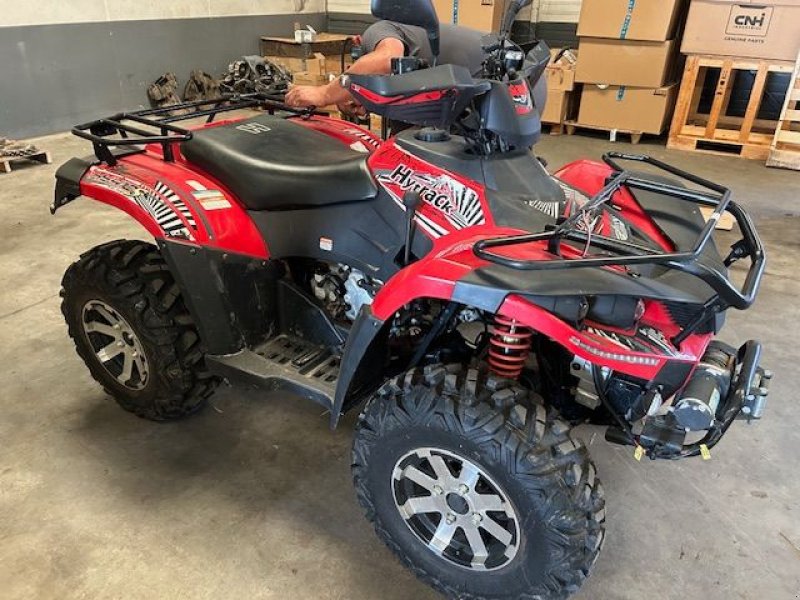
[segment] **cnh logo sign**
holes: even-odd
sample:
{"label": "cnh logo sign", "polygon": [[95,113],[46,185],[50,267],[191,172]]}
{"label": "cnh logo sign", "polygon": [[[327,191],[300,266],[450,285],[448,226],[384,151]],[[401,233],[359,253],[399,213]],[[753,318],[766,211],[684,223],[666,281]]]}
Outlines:
{"label": "cnh logo sign", "polygon": [[741,26],[757,27],[761,27],[764,25],[766,13],[762,12],[760,16],[737,15],[734,20],[735,24]]}
{"label": "cnh logo sign", "polygon": [[726,33],[730,35],[745,35],[762,37],[767,35],[773,12],[773,7],[740,5],[734,5],[731,10]]}

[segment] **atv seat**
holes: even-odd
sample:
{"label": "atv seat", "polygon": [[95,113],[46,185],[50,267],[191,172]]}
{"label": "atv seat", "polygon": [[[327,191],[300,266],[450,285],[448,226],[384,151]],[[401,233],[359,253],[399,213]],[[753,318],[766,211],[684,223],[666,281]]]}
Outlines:
{"label": "atv seat", "polygon": [[220,181],[250,210],[289,210],[373,199],[377,193],[376,185],[366,163],[367,155],[350,149],[342,143],[324,134],[276,116],[264,115],[234,123],[196,130],[192,139],[182,144],[182,154],[186,159]]}

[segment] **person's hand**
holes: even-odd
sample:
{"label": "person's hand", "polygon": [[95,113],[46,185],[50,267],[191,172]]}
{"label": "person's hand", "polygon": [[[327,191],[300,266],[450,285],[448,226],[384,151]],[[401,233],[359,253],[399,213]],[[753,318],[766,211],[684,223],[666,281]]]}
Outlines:
{"label": "person's hand", "polygon": [[326,94],[326,90],[325,86],[293,85],[286,94],[285,101],[287,105],[298,107],[307,107],[311,106],[320,107],[327,105]]}
{"label": "person's hand", "polygon": [[353,100],[349,100],[338,104],[337,107],[342,114],[347,116],[356,117],[362,117],[362,118],[366,116],[366,109],[360,104]]}

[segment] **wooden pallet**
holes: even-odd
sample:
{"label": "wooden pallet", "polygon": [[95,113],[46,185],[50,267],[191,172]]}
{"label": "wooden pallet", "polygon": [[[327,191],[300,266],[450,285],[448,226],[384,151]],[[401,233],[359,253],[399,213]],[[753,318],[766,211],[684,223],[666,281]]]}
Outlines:
{"label": "wooden pallet", "polygon": [[45,164],[53,163],[49,152],[42,151],[40,152],[26,156],[0,157],[0,172],[9,173],[12,171],[12,165],[25,161],[33,161]]}
{"label": "wooden pallet", "polygon": [[565,133],[565,122],[558,123],[542,122],[542,132],[547,133],[552,136],[557,136],[561,135]]}
{"label": "wooden pallet", "polygon": [[790,81],[780,118],[775,132],[766,163],[768,167],[778,167],[796,170],[800,170],[800,52],[799,52],[792,77]]}
{"label": "wooden pallet", "polygon": [[568,121],[564,123],[567,135],[574,135],[577,130],[588,130],[608,132],[609,138],[612,142],[617,141],[617,135],[620,133],[630,137],[632,144],[639,144],[644,133],[640,131],[634,131],[622,129],[614,129],[592,125],[582,124],[575,121]]}
{"label": "wooden pallet", "polygon": [[[767,158],[777,122],[757,118],[764,94],[766,80],[769,73],[791,73],[795,67],[791,62],[699,55],[689,55],[686,62],[676,107],[667,144],[668,148],[717,154],[736,155],[744,158],[763,160]],[[755,78],[743,117],[735,117],[727,114],[731,96],[738,71],[756,71]],[[707,114],[699,112],[700,97],[706,80],[712,69],[719,70],[712,106]]]}

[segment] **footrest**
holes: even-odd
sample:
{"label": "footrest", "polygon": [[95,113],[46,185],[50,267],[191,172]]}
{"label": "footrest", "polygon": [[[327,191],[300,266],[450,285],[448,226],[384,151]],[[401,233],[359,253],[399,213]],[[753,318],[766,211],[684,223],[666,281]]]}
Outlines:
{"label": "footrest", "polygon": [[253,349],[246,349],[231,355],[210,355],[206,358],[210,368],[215,374],[237,381],[241,381],[268,390],[283,390],[290,391],[312,400],[330,409],[332,405],[339,374],[340,357],[326,348],[289,335],[280,335]]}

